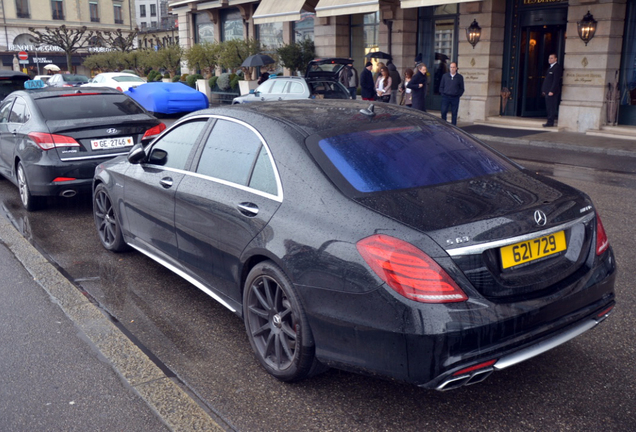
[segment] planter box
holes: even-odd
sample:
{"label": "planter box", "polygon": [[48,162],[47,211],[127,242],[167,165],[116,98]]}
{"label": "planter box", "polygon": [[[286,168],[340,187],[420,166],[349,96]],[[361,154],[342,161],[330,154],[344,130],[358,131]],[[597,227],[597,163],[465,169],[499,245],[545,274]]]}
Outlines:
{"label": "planter box", "polygon": [[238,82],[239,86],[240,94],[241,95],[249,94],[249,91],[257,88],[258,86],[257,81],[253,81],[243,80]]}
{"label": "planter box", "polygon": [[196,89],[201,92],[205,94],[209,101],[211,98],[211,91],[208,80],[206,79],[198,79],[196,82]]}

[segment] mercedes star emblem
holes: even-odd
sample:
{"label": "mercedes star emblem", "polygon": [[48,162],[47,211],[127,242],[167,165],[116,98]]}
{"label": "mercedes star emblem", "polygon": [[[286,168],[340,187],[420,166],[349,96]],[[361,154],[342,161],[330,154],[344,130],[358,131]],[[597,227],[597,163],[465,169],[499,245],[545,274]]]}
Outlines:
{"label": "mercedes star emblem", "polygon": [[540,210],[536,210],[534,213],[534,219],[537,224],[537,225],[542,226],[546,225],[547,221],[547,218],[544,212]]}

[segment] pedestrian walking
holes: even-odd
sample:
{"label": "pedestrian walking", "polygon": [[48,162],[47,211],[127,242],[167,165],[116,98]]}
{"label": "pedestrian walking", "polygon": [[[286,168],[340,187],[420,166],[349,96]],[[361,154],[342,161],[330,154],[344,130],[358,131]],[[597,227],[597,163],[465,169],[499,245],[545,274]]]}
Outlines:
{"label": "pedestrian walking", "polygon": [[544,81],[541,90],[545,99],[547,114],[547,122],[542,126],[547,127],[553,127],[556,118],[561,88],[561,83],[563,72],[563,68],[557,61],[557,54],[550,54],[548,60],[550,66],[546,71]]}
{"label": "pedestrian walking", "polygon": [[427,66],[423,63],[418,63],[416,66],[417,72],[413,76],[406,86],[406,87],[412,91],[412,107],[419,110],[426,112],[426,97],[428,89],[427,72]]}
{"label": "pedestrian walking", "polygon": [[375,100],[375,94],[376,94],[374,81],[372,72],[371,71],[373,65],[371,62],[367,62],[364,68],[361,73],[360,78],[361,96],[363,100],[371,101]]}
{"label": "pedestrian walking", "polygon": [[357,93],[357,88],[359,84],[358,75],[357,70],[353,66],[353,59],[351,62],[344,66],[340,73],[339,79],[342,84],[346,87],[350,94],[352,99],[355,100]]}
{"label": "pedestrian walking", "polygon": [[391,79],[391,93],[389,103],[397,104],[398,88],[402,80],[398,71],[390,59],[387,63],[387,68],[389,72]]}
{"label": "pedestrian walking", "polygon": [[412,78],[414,74],[413,70],[411,68],[407,68],[404,73],[404,79],[399,86],[399,91],[401,95],[399,104],[404,106],[411,107],[412,105],[412,89],[405,86],[409,83]]}
{"label": "pedestrian walking", "polygon": [[457,125],[458,110],[460,98],[464,92],[464,83],[463,76],[458,73],[457,62],[450,62],[450,71],[442,76],[439,90],[442,97],[441,106],[441,116],[443,120],[447,121],[447,114],[449,109],[451,110],[452,122],[453,125]]}
{"label": "pedestrian walking", "polygon": [[376,84],[377,100],[383,102],[387,103],[390,101],[392,90],[392,80],[388,68],[385,66],[380,69],[380,74],[377,79]]}

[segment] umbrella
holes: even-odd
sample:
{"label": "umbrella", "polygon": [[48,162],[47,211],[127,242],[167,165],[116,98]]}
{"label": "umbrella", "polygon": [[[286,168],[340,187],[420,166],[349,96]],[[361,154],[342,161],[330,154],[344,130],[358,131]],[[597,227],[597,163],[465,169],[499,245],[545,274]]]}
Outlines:
{"label": "umbrella", "polygon": [[45,70],[60,71],[60,69],[57,65],[53,64],[48,64],[44,66],[44,68]]}
{"label": "umbrella", "polygon": [[241,67],[258,67],[266,65],[275,63],[275,60],[269,56],[265,54],[257,54],[247,57],[241,65]]}
{"label": "umbrella", "polygon": [[385,59],[391,60],[392,58],[391,54],[386,53],[379,51],[375,52],[373,52],[368,54],[369,59],[370,58]]}

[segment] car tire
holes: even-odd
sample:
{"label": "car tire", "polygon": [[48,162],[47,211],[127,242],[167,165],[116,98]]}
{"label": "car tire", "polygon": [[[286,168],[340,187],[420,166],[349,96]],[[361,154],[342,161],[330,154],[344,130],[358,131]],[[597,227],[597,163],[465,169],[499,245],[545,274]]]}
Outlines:
{"label": "car tire", "polygon": [[243,308],[245,325],[249,341],[256,356],[262,366],[272,375],[281,381],[290,382],[299,381],[328,369],[315,359],[315,347],[306,315],[292,284],[280,268],[270,261],[265,261],[256,265],[249,273],[244,287]]}
{"label": "car tire", "polygon": [[94,218],[99,237],[102,244],[107,250],[114,252],[122,252],[128,250],[129,246],[124,241],[119,218],[115,206],[114,206],[105,186],[100,183],[96,188],[93,197],[93,210]]}
{"label": "car tire", "polygon": [[28,179],[26,175],[26,172],[22,163],[18,162],[16,173],[17,180],[20,197],[22,203],[24,207],[27,211],[35,211],[41,208],[43,204],[43,199],[32,195],[28,183]]}

